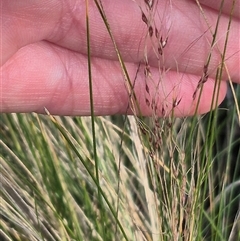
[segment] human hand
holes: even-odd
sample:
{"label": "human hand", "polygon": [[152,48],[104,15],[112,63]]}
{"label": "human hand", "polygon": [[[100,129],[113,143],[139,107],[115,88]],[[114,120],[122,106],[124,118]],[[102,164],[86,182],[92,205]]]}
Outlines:
{"label": "human hand", "polygon": [[[45,106],[51,114],[64,115],[90,115],[89,82],[88,77],[85,11],[86,0],[67,0],[24,1],[14,0],[8,1],[0,0],[1,8],[0,80],[0,112],[33,112],[44,113]],[[150,93],[157,93],[158,104],[157,109],[162,110],[161,103],[168,103],[164,106],[170,111],[173,100],[180,101],[173,112],[177,116],[184,116],[193,114],[198,100],[193,98],[204,68],[211,45],[212,37],[210,30],[203,18],[195,1],[186,0],[178,1],[166,1],[157,1],[155,25],[168,41],[163,51],[164,65],[165,72],[160,71],[159,64],[154,51],[150,49],[147,54],[152,78],[149,82]],[[99,13],[93,1],[89,1],[89,12],[91,47],[94,102],[95,115],[125,114],[129,104],[129,94],[126,89],[124,78],[111,40]],[[152,41],[146,39],[147,27],[142,18],[142,13],[136,1],[124,0],[120,1],[102,0],[103,7],[115,39],[124,61],[131,80],[134,84],[134,90],[143,115],[151,115],[152,109],[146,104],[146,78],[144,74],[144,63],[136,75],[139,63],[143,61],[146,56],[146,46]],[[209,77],[204,85],[197,113],[204,113],[210,110],[213,93],[216,72],[221,60],[232,1],[225,1],[217,36],[217,44],[214,45],[208,70]],[[237,0],[229,34],[225,65],[233,82],[240,83],[240,48],[239,44],[240,34],[240,1]],[[221,0],[202,0],[204,10],[212,30],[214,30]],[[224,99],[226,92],[226,81],[221,81],[218,104]],[[222,80],[229,79],[227,71],[223,71]],[[158,85],[160,72],[163,77]]]}

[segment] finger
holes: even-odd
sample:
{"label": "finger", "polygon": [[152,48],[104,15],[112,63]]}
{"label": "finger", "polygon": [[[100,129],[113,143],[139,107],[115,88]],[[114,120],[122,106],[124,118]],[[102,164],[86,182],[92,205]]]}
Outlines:
{"label": "finger", "polygon": [[[90,103],[88,74],[87,57],[69,50],[44,42],[40,43],[29,45],[19,50],[1,69],[1,99],[1,112],[35,112],[44,113],[44,107],[48,108],[51,114],[66,115],[90,115]],[[174,115],[179,116],[192,115],[195,111],[198,98],[193,101],[193,94],[198,83],[198,77],[193,75],[181,74],[170,70],[159,83],[155,81],[159,78],[159,72],[158,68],[152,68],[152,81],[148,83],[149,90],[146,94],[146,84],[143,69],[140,69],[134,82],[137,69],[137,65],[130,63],[126,64],[128,72],[133,85],[137,100],[141,111],[137,114],[147,115],[151,115],[156,112],[159,116],[169,114],[174,110]],[[119,63],[115,61],[104,60],[92,57],[93,94],[94,92],[94,110],[96,115],[100,115],[123,114],[132,112],[129,110],[130,99],[120,67]],[[215,82],[210,79],[204,86],[199,107],[197,113],[204,113],[210,110]],[[226,92],[226,84],[223,82],[219,92],[218,105],[223,99]],[[153,99],[156,104],[156,108],[152,109],[146,101],[146,97],[151,103]],[[177,101],[178,105],[174,106]]]}
{"label": "finger", "polygon": [[1,1],[2,8],[1,11],[1,36],[0,53],[1,51],[0,60],[0,66],[4,64],[17,50],[26,45],[32,43],[37,42],[48,37],[53,31],[57,26],[60,21],[60,18],[64,16],[65,12],[65,9],[63,5],[63,1],[53,0],[34,1],[30,0],[22,1],[15,0],[7,1]]}
{"label": "finger", "polygon": [[[197,75],[201,75],[209,54],[211,51],[211,59],[208,70],[209,76],[215,78],[216,71],[219,66],[224,48],[229,16],[225,15],[221,16],[216,43],[211,48],[212,36],[219,11],[208,7],[203,8],[205,17],[208,19],[209,27],[200,12],[199,8],[194,1],[177,1],[168,6],[168,1],[158,1],[154,19],[155,25],[161,34],[163,39],[168,37],[168,43],[164,49],[164,62],[159,64],[168,69],[176,70]],[[85,7],[85,1],[41,1],[37,2],[12,0],[14,1],[4,1],[3,10],[3,42],[1,51],[3,52],[2,63],[4,63],[16,50],[25,45],[44,39],[64,47],[86,54],[87,49],[86,38]],[[103,1],[104,10],[117,44],[125,61],[136,62],[142,61],[147,53],[151,65],[157,67],[159,63],[156,54],[156,49],[150,48],[149,45],[156,45],[156,40],[145,42],[145,36],[147,32],[147,28],[145,24],[142,20],[142,14],[140,9],[135,2],[126,0],[121,1]],[[95,4],[91,0],[89,8],[89,16],[91,32],[91,51],[94,56],[103,58],[116,60],[117,57],[112,42]],[[239,40],[240,36],[239,25],[239,19],[236,18],[232,20],[231,29],[229,36],[226,55],[224,59],[225,67],[230,74],[233,81],[240,82],[239,72],[240,60],[240,51]],[[224,79],[230,78],[224,70],[222,77]],[[148,46],[149,50],[146,54],[146,46]]]}
{"label": "finger", "polygon": [[[238,0],[232,0],[227,1],[217,0],[199,0],[200,4],[207,6],[217,11],[221,10],[224,14],[228,15],[233,14],[231,15],[239,19],[240,17],[240,1]],[[234,7],[233,9],[233,5],[234,3]]]}
{"label": "finger", "polygon": [[[233,81],[240,82],[240,74],[239,70],[240,64],[240,47],[239,43],[240,33],[240,24],[239,19],[233,19],[231,25],[231,30],[228,31],[229,16],[222,14],[218,28],[215,43],[212,45],[213,36],[219,12],[220,11],[203,6],[203,14],[194,1],[157,1],[155,16],[148,15],[148,27],[142,20],[142,11],[147,16],[146,7],[140,6],[143,10],[137,9],[133,2],[118,14],[112,9],[121,9],[121,3],[112,3],[103,4],[106,15],[117,44],[125,61],[139,62],[145,59],[146,55],[150,65],[157,67],[158,66],[177,71],[189,73],[197,75],[202,75],[203,69],[207,61],[209,55],[211,52],[211,58],[208,68],[208,75],[215,79],[217,69],[220,65],[223,54],[227,32],[229,31],[227,50],[224,57],[225,68],[229,71],[223,71],[222,78],[225,79],[229,78],[227,72],[230,74]],[[91,30],[91,37],[94,41],[91,47],[93,55],[104,57],[110,59],[116,59],[116,55],[108,33],[103,32],[104,27],[102,21],[97,18],[97,11],[92,7],[89,14]],[[168,39],[167,44],[163,51],[163,57],[156,53],[159,38],[149,37],[147,28],[151,25],[153,28],[157,28],[160,36],[164,40]],[[84,42],[81,42],[81,46],[84,46]],[[124,11],[124,18],[121,16]],[[205,17],[208,21],[206,24]],[[104,42],[104,49],[102,47]]]}

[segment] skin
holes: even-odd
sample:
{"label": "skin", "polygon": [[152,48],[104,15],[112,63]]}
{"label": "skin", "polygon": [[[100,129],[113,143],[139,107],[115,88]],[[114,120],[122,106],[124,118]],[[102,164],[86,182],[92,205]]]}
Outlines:
{"label": "skin", "polygon": [[[17,0],[6,1],[0,0],[1,11],[0,76],[0,112],[31,112],[44,113],[45,106],[51,114],[60,115],[90,115],[89,83],[88,76],[86,30],[86,6],[84,0],[44,0],[40,1],[28,0],[21,1]],[[157,13],[154,20],[164,39],[168,37],[163,56],[164,60],[165,73],[159,85],[159,63],[153,50],[150,40],[146,38],[147,26],[142,20],[141,7],[146,14],[146,7],[143,1],[135,1],[125,0],[119,1],[101,0],[113,34],[132,82],[137,74],[134,90],[143,115],[152,115],[152,110],[146,103],[146,80],[144,74],[144,63],[137,72],[139,63],[143,61],[146,54],[146,46],[148,46],[147,53],[151,74],[148,84],[150,95],[157,100],[157,112],[159,116],[163,115],[162,106],[167,114],[171,112],[174,100],[180,103],[174,108],[174,115],[179,116],[192,115],[195,111],[198,98],[193,99],[193,94],[203,73],[203,69],[208,56],[212,39],[211,31],[215,25],[221,0],[207,1],[201,1],[203,9],[211,27],[209,28],[203,18],[195,1],[185,0],[177,1],[173,0],[159,1],[157,7]],[[89,13],[94,104],[95,115],[109,115],[131,113],[129,106],[129,96],[113,44],[99,13],[93,1],[89,1]],[[225,1],[217,36],[217,42],[212,49],[212,55],[208,70],[209,77],[203,87],[203,91],[197,111],[198,115],[210,111],[217,68],[221,60],[232,1]],[[224,68],[228,71],[223,71],[218,100],[219,105],[224,98],[226,93],[226,80],[230,78],[233,82],[240,83],[240,1],[237,0],[230,30]]]}

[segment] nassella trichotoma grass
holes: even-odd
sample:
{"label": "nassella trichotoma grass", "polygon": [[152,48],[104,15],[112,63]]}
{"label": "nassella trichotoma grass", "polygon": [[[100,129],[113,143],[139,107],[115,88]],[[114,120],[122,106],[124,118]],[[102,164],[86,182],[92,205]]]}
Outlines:
{"label": "nassella trichotoma grass", "polygon": [[[46,110],[48,115],[42,116],[35,114],[5,114],[1,116],[1,208],[2,212],[1,237],[5,240],[174,240],[235,240],[239,239],[240,219],[239,211],[240,163],[239,104],[240,88],[232,85],[232,93],[221,107],[213,110],[208,115],[185,118],[174,118],[174,110],[181,98],[174,100],[170,114],[166,115],[164,105],[161,111],[162,117],[158,117],[154,103],[157,98],[157,93],[149,93],[149,85],[151,81],[151,68],[148,62],[148,48],[145,49],[142,67],[144,70],[146,86],[146,104],[152,107],[152,117],[143,117],[134,90],[133,82],[130,78],[112,32],[110,24],[104,10],[104,2],[94,0],[114,45],[129,96],[134,116],[96,117],[91,93],[91,117],[54,117]],[[152,48],[159,59],[159,79],[164,78],[164,73],[169,70],[164,68],[164,50],[168,43],[168,30],[164,36],[160,36],[161,30],[155,26],[155,19],[159,14],[156,7],[159,1],[135,1],[141,12],[141,20],[147,27],[146,36],[143,37],[146,43],[152,43]],[[211,57],[211,51],[203,67],[203,73],[193,98],[201,98],[201,90],[208,76],[208,67]],[[91,91],[91,50],[88,20],[88,1],[86,1],[86,16],[88,47],[89,86]],[[217,71],[215,91],[212,107],[214,107],[218,92],[219,83],[224,66],[225,49],[221,52],[222,62]],[[213,36],[211,46],[215,46],[218,20],[216,26],[210,28]],[[196,1],[203,18],[208,22],[200,3]],[[166,1],[166,7],[171,8],[171,1]],[[157,46],[152,39],[154,38],[158,39]],[[219,20],[221,17],[221,9],[219,9]],[[157,89],[163,84],[159,81]],[[229,28],[232,22],[229,18]],[[141,67],[135,71],[141,71]]]}

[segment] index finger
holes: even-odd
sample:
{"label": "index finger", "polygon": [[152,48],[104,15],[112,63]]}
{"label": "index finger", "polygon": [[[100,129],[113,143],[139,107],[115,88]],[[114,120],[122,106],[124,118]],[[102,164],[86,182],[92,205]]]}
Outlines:
{"label": "index finger", "polygon": [[[167,69],[198,75],[202,74],[203,68],[210,51],[211,53],[211,61],[209,67],[209,73],[210,77],[215,77],[217,67],[221,61],[226,35],[228,32],[229,15],[222,14],[215,45],[211,46],[211,42],[214,29],[218,15],[218,9],[211,8],[212,1],[208,5],[203,5],[204,12],[209,22],[209,27],[200,12],[199,8],[194,1],[182,0],[184,1],[155,1],[155,16],[152,20],[164,39],[168,38],[168,43],[164,50],[165,61],[163,66]],[[42,40],[46,40],[69,49],[85,54],[87,53],[85,12],[85,1],[78,1],[74,0],[64,1],[57,0],[32,2],[32,1],[23,1],[13,0],[4,2],[3,11],[3,25],[2,64],[22,46]],[[144,59],[146,46],[150,45],[143,40],[148,30],[142,19],[142,13],[137,2],[145,2],[143,1],[131,1],[127,0],[117,1],[112,1],[106,0],[102,1],[104,9],[112,31],[123,58],[125,61],[138,63]],[[91,32],[91,52],[93,56],[108,59],[116,60],[117,58],[113,44],[100,15],[93,1],[91,1],[89,7],[89,16]],[[240,60],[240,52],[239,40],[240,36],[239,25],[240,27],[239,18],[235,17],[232,21],[228,42],[226,55],[224,61],[232,79],[237,82],[240,82],[239,72]],[[153,50],[150,50],[147,55],[151,66],[157,67],[159,63]],[[223,9],[227,14],[230,8],[230,4],[225,4]],[[222,77],[227,80],[228,77],[225,71]],[[239,1],[236,1],[236,10],[239,6]],[[238,16],[238,11],[235,11],[233,15]]]}

